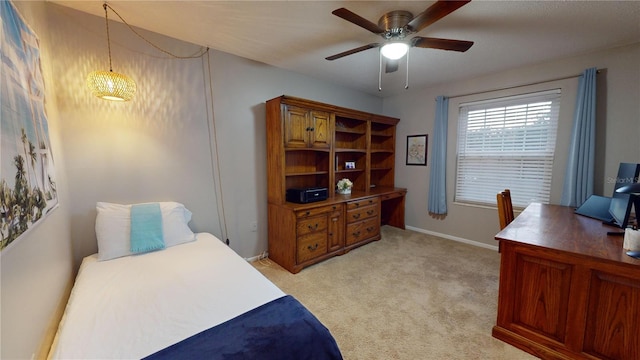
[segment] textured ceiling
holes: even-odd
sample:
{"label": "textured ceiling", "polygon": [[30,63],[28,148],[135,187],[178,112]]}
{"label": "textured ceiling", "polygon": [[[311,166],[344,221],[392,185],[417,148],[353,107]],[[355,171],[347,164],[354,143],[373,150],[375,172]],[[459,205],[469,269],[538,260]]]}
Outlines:
{"label": "textured ceiling", "polygon": [[[432,1],[108,1],[129,24],[178,39],[208,47],[380,96],[389,96],[404,91],[406,67],[403,59],[397,72],[382,75],[382,92],[378,91],[379,56],[376,48],[333,61],[326,61],[325,57],[366,44],[381,41],[380,37],[331,14],[334,9],[344,7],[375,23],[385,13],[392,10],[407,10],[417,15],[431,5]],[[416,88],[466,78],[608,48],[640,42],[640,1],[496,1],[474,0],[415,35],[474,41],[473,47],[465,53],[412,47],[409,60],[409,87]],[[104,18],[102,1],[49,1]],[[119,20],[111,13],[110,19]]]}

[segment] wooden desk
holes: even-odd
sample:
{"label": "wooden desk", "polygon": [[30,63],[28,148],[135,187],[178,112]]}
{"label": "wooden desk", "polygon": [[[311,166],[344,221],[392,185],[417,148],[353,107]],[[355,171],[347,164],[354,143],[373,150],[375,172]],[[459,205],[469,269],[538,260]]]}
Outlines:
{"label": "wooden desk", "polygon": [[640,359],[640,261],[626,255],[622,248],[623,236],[607,236],[607,231],[615,230],[597,220],[573,214],[573,208],[553,205],[531,204],[508,226],[495,236],[500,241],[501,259],[497,323],[492,332],[493,336],[543,359]]}

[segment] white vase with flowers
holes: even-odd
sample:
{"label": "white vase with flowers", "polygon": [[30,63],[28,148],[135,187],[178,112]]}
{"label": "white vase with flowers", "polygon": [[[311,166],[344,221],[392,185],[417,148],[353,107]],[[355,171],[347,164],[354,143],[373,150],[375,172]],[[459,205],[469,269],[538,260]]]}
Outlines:
{"label": "white vase with flowers", "polygon": [[353,184],[349,179],[345,178],[342,179],[337,182],[337,193],[340,194],[351,194],[351,190],[353,186]]}

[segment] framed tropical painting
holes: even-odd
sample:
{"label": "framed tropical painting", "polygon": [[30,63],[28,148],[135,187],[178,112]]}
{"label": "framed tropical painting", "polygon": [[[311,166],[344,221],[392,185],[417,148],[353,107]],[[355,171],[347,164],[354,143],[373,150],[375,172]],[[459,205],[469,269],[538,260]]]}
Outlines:
{"label": "framed tropical painting", "polygon": [[57,207],[58,200],[53,159],[51,150],[48,125],[44,104],[44,78],[41,70],[39,44],[37,36],[25,22],[10,1],[0,1],[0,23],[2,36],[0,40],[2,50],[0,79],[2,84],[0,105],[0,251],[8,247],[24,233],[41,221],[48,213]]}

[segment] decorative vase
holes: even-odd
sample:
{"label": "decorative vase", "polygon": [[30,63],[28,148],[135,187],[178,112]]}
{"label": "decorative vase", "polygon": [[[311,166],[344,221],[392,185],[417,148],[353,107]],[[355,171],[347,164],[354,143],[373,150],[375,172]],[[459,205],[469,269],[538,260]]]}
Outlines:
{"label": "decorative vase", "polygon": [[348,189],[339,189],[337,190],[338,194],[351,194],[351,188],[346,188]]}

